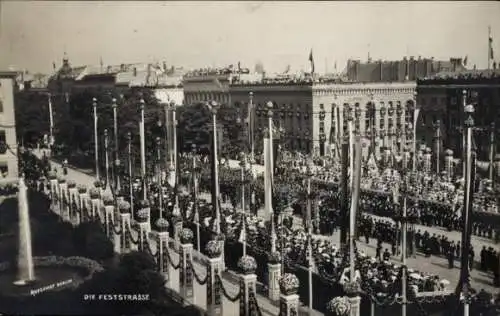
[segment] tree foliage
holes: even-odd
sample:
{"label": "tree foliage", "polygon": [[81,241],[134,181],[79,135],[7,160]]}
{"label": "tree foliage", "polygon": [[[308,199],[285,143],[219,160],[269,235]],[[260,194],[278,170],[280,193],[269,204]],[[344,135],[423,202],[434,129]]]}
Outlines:
{"label": "tree foliage", "polygon": [[49,113],[48,98],[46,94],[30,92],[19,92],[14,95],[16,107],[15,106],[16,129],[16,133],[19,140],[27,144],[34,144],[43,138],[44,134],[49,134]]}

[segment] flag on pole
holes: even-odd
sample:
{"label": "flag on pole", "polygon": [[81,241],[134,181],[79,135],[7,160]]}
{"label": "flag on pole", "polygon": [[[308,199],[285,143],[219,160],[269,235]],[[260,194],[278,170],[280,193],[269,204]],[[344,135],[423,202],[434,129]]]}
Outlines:
{"label": "flag on pole", "polygon": [[311,74],[314,74],[315,70],[314,60],[313,56],[313,52],[312,48],[311,48],[309,56],[309,60],[311,64]]}
{"label": "flag on pole", "polygon": [[242,221],[240,233],[239,237],[238,242],[243,243],[246,241],[246,221],[243,214],[243,219]]}
{"label": "flag on pole", "polygon": [[466,55],[463,60],[463,65],[466,66],[467,66],[468,56]]}
{"label": "flag on pole", "polygon": [[491,28],[489,25],[488,29],[489,37],[489,44],[488,46],[489,52],[488,67],[491,60],[494,60],[493,42],[493,38],[491,34]]}

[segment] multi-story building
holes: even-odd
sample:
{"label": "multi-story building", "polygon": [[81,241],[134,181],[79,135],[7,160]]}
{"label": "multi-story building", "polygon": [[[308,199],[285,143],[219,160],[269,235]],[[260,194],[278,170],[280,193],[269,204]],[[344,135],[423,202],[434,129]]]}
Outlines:
{"label": "multi-story building", "polygon": [[416,59],[412,57],[397,61],[386,61],[380,60],[376,61],[368,60],[366,63],[359,60],[349,60],[345,71],[349,81],[356,82],[391,82],[414,81],[418,78],[428,77],[440,72],[455,71],[460,71],[465,70],[464,61],[460,58],[452,58],[448,61],[437,61],[432,58],[423,58],[419,57]]}
{"label": "multi-story building", "polygon": [[[462,130],[463,122],[463,91],[466,90],[466,102],[475,105],[475,120],[474,141],[479,160],[490,161],[493,148],[493,154],[498,148],[499,144],[497,131],[500,127],[500,69],[493,70],[472,70],[443,73],[427,78],[417,80],[417,103],[420,109],[419,121],[417,127],[417,132],[429,146],[435,146],[439,142],[442,148],[448,148],[454,151],[456,157],[461,157],[461,152],[463,148]],[[440,135],[436,134],[438,120],[440,128]],[[497,126],[492,128],[492,123]]]}
{"label": "multi-story building", "polygon": [[313,81],[306,78],[278,78],[274,80],[269,79],[250,82],[239,81],[230,85],[230,98],[233,105],[246,109],[250,99],[255,108],[255,128],[257,132],[262,131],[268,126],[266,102],[273,101],[273,118],[275,126],[280,129],[280,141],[285,148],[323,155],[337,154],[335,147],[348,132],[348,113],[352,114],[354,131],[363,138],[364,155],[367,156],[370,148],[369,144],[373,144],[374,153],[378,155],[382,147],[391,148],[395,154],[400,154],[406,146],[413,142],[413,108],[416,82],[400,83],[361,83]]}
{"label": "multi-story building", "polygon": [[18,150],[16,132],[16,127],[14,107],[14,100],[15,80],[18,75],[17,72],[0,71],[0,172],[2,177],[7,178],[18,178]]}

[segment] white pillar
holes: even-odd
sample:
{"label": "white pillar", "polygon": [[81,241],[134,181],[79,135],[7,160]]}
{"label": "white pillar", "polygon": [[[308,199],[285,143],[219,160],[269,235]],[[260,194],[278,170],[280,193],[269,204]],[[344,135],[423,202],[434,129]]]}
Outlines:
{"label": "white pillar", "polygon": [[194,304],[193,278],[192,263],[192,256],[193,244],[190,243],[186,244],[181,244],[180,249],[180,257],[181,261],[180,274],[180,293],[183,298],[189,302]]}
{"label": "white pillar", "polygon": [[276,301],[280,300],[280,292],[279,281],[281,277],[281,264],[279,263],[268,263],[269,291],[268,290],[269,299],[272,301]]}

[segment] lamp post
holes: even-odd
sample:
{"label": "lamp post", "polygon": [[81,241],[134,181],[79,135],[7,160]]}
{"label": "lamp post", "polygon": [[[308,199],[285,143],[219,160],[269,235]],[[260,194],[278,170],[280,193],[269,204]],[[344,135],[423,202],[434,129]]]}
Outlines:
{"label": "lamp post", "polygon": [[100,180],[99,160],[98,139],[98,127],[97,106],[97,100],[95,97],[92,99],[93,103],[93,108],[94,128],[94,138],[95,162],[96,176],[97,180]]}
{"label": "lamp post", "polygon": [[132,149],[131,151],[132,145],[132,136],[130,132],[128,132],[127,135],[127,140],[128,162],[128,166],[129,186],[129,196],[130,200],[131,214],[133,220],[134,218],[134,206],[133,183],[132,176],[133,178],[132,171]]}
{"label": "lamp post", "polygon": [[349,153],[349,186],[352,190],[353,185],[354,165],[354,142],[353,123],[353,119],[352,110],[350,107],[348,110],[348,125]]}
{"label": "lamp post", "polygon": [[254,122],[254,117],[253,96],[253,92],[249,92],[249,107],[251,112],[250,113],[250,119],[248,123],[248,131],[250,139],[250,144],[251,154],[250,159],[252,162],[255,158],[255,147],[254,140],[255,142],[254,131],[254,127],[255,129]]}
{"label": "lamp post", "polygon": [[169,111],[170,103],[169,105],[168,103],[164,105],[165,123],[166,130],[165,137],[165,149],[166,155],[165,157],[166,161],[165,165],[168,166],[168,162],[172,168],[173,167],[173,163],[171,145],[171,137],[170,133],[171,133],[170,129],[171,125]]}
{"label": "lamp post", "polygon": [[105,158],[105,166],[106,184],[105,188],[110,183],[109,180],[109,164],[108,145],[108,131],[106,128],[104,131],[104,140]]}
{"label": "lamp post", "polygon": [[172,156],[173,154],[173,161],[174,169],[176,176],[175,181],[176,185],[178,180],[177,177],[178,166],[177,163],[177,127],[176,112],[175,103],[171,101],[170,106],[172,114],[172,129],[173,151]]}
{"label": "lamp post", "polygon": [[436,172],[439,176],[440,168],[440,164],[441,136],[441,125],[440,120],[436,120],[435,124],[434,122],[435,134],[435,139],[436,159]]}
{"label": "lamp post", "polygon": [[116,98],[113,98],[112,101],[113,116],[114,128],[114,147],[115,155],[114,167],[115,165],[114,171],[115,185],[117,192],[120,192],[121,188],[120,178],[120,174],[119,170],[120,166],[119,154],[118,133],[117,111],[117,102]]}
{"label": "lamp post", "polygon": [[267,157],[268,158],[264,157],[265,161],[266,170],[268,174],[266,174],[265,187],[265,203],[266,211],[271,223],[271,253],[276,253],[276,234],[274,224],[274,218],[272,202],[272,191],[274,167],[273,164],[273,103],[269,100],[266,105],[268,109],[267,113],[268,121],[268,153]]}
{"label": "lamp post", "polygon": [[496,131],[495,122],[490,123],[490,141],[489,160],[490,165],[489,172],[489,180],[493,183],[494,181],[493,177],[494,173],[494,169],[493,164],[494,166],[495,148],[495,133]]}
{"label": "lamp post", "polygon": [[144,99],[141,98],[139,102],[140,118],[139,126],[140,136],[141,163],[141,175],[143,187],[143,199],[146,200],[147,198],[147,193],[146,172],[146,168],[145,145],[145,131],[144,110],[145,104]]}

